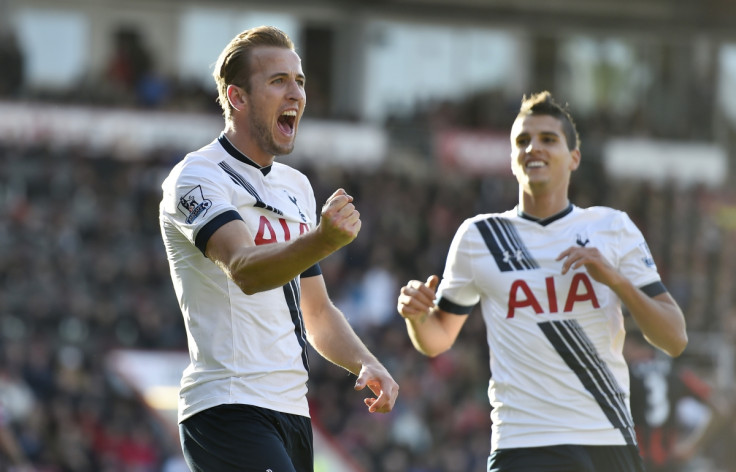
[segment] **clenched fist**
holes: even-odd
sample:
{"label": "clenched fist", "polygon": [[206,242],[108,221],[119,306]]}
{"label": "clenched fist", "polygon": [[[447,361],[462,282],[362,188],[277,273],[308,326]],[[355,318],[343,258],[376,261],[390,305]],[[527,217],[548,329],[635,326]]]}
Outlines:
{"label": "clenched fist", "polygon": [[360,214],[355,207],[353,203],[353,197],[347,194],[344,189],[340,188],[333,193],[322,207],[321,218],[317,230],[325,243],[335,250],[348,244],[356,238],[361,228]]}

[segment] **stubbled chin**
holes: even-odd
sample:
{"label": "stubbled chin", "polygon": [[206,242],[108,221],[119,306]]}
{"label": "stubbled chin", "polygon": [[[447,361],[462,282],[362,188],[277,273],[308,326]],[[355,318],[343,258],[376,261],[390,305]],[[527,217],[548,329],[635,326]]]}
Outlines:
{"label": "stubbled chin", "polygon": [[524,173],[524,179],[529,186],[542,186],[546,185],[549,181],[549,176],[543,173],[532,172],[532,173]]}
{"label": "stubbled chin", "polygon": [[285,155],[289,154],[293,151],[294,147],[294,145],[293,141],[289,142],[291,143],[278,145],[278,150],[277,155]]}

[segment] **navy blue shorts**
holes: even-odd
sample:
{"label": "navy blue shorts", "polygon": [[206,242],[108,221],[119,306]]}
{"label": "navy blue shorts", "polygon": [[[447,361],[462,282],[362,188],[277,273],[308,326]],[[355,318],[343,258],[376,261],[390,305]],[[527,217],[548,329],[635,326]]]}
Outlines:
{"label": "navy blue shorts", "polygon": [[541,447],[498,449],[489,456],[488,463],[488,472],[645,472],[644,466],[637,447],[628,445],[620,446],[556,445]]}
{"label": "navy blue shorts", "polygon": [[310,419],[304,416],[288,414],[248,405],[236,404],[228,404],[211,408],[196,414],[182,422],[179,426],[181,444],[185,459],[192,472],[313,472],[314,468],[313,436]]}

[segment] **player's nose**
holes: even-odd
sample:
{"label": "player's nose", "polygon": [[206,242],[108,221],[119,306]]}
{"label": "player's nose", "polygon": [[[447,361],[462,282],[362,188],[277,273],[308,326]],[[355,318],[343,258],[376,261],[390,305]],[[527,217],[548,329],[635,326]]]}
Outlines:
{"label": "player's nose", "polygon": [[289,81],[289,86],[287,90],[287,97],[292,100],[303,101],[306,99],[306,95],[304,87],[298,82],[294,80]]}
{"label": "player's nose", "polygon": [[534,138],[533,138],[531,139],[530,139],[525,149],[524,148],[525,153],[530,154],[534,152],[536,150],[540,148],[538,140]]}

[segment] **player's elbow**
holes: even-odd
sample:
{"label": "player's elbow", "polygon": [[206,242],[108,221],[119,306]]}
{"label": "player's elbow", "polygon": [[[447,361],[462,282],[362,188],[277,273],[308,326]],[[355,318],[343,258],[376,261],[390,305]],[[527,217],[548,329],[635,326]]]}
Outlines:
{"label": "player's elbow", "polygon": [[414,346],[417,351],[426,356],[431,358],[435,358],[449,350],[451,346],[437,345],[430,345],[422,344],[415,342]]}
{"label": "player's elbow", "polygon": [[228,272],[228,275],[232,282],[236,284],[245,295],[253,295],[264,290],[261,282],[258,277],[254,277],[250,275],[250,272],[246,271],[240,272]]}
{"label": "player's elbow", "polygon": [[679,357],[683,353],[687,346],[688,342],[688,337],[686,332],[683,332],[672,344],[668,352],[671,357]]}
{"label": "player's elbow", "polygon": [[238,278],[233,280],[243,293],[250,296],[263,291],[266,290],[257,280],[253,280],[248,278]]}
{"label": "player's elbow", "polygon": [[240,288],[242,292],[246,295],[253,295],[260,292],[261,291],[253,287],[239,285]]}
{"label": "player's elbow", "polygon": [[666,344],[659,346],[661,350],[670,356],[674,358],[679,357],[683,353],[687,346],[688,342],[688,337],[686,332],[682,332],[673,339],[669,340]]}
{"label": "player's elbow", "polygon": [[432,351],[434,350],[429,350],[425,348],[417,346],[415,346],[415,349],[421,354],[425,356],[430,358],[434,358],[438,356],[442,352]]}
{"label": "player's elbow", "polygon": [[275,286],[267,286],[267,279],[262,275],[262,271],[254,268],[248,265],[246,260],[238,260],[237,263],[226,264],[222,264],[223,270],[229,279],[246,295],[251,295],[277,287]]}
{"label": "player's elbow", "polygon": [[445,350],[439,350],[422,352],[424,355],[430,358],[435,358],[446,352],[447,352],[446,348]]}

